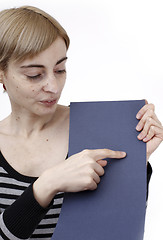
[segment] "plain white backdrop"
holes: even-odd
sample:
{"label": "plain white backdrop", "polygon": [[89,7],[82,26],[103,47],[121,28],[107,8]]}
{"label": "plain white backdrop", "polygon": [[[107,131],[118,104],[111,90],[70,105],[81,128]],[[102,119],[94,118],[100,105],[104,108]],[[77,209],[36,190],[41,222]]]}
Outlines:
{"label": "plain white backdrop", "polygon": [[[1,0],[0,10],[7,8],[25,5],[32,5],[41,8],[49,13],[61,23],[68,33],[71,40],[71,44],[68,53],[67,71],[68,73],[67,81],[60,100],[60,104],[68,105],[72,101],[92,101],[115,100],[126,100],[147,99],[150,103],[154,103],[156,108],[156,113],[163,124],[163,27],[163,4],[162,0],[139,0],[135,1],[129,0],[79,0],[58,0],[52,1],[26,0]],[[150,185],[149,197],[146,217],[145,232],[144,240],[163,240],[163,227],[162,229],[163,218],[163,143],[150,158],[153,169],[153,173]],[[10,107],[7,95],[3,93],[2,86],[0,86],[0,120],[10,113]]]}

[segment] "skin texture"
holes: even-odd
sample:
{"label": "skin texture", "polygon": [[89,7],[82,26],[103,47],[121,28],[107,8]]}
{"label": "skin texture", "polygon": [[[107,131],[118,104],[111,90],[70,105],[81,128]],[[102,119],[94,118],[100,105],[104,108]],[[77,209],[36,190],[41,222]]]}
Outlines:
{"label": "skin texture", "polygon": [[[107,161],[101,159],[108,158],[112,158],[123,159],[127,153],[106,149],[84,150],[70,157],[64,162],[68,149],[69,127],[69,109],[68,107],[57,104],[65,84],[66,78],[65,66],[67,50],[63,39],[58,38],[50,47],[31,59],[27,59],[20,63],[9,62],[8,68],[7,72],[0,72],[0,80],[5,86],[10,99],[12,110],[11,115],[0,123],[0,148],[8,162],[19,172],[25,175],[34,176],[39,176],[33,185],[33,190],[35,198],[41,206],[47,207],[57,192],[67,192],[65,191],[75,192],[87,190],[95,190],[100,182],[100,178],[105,173],[104,168],[107,164]],[[136,129],[140,132],[138,139],[147,143],[147,160],[157,148],[163,140],[163,128],[154,111],[154,105],[146,102],[146,105],[139,111],[136,117],[140,120]],[[46,102],[57,99],[56,104]]]}
{"label": "skin texture", "polygon": [[[63,88],[65,84],[66,77],[66,73],[58,72],[64,69],[65,70],[65,61],[61,62],[62,63],[56,65],[57,61],[58,61],[66,57],[66,47],[64,41],[59,37],[49,48],[42,53],[32,59],[28,59],[20,63],[15,64],[14,62],[10,62],[7,73],[3,77],[3,81],[10,99],[13,113],[22,113],[23,116],[28,114],[32,115],[37,115],[43,117],[43,115],[50,115],[54,114],[55,108],[48,108],[39,102],[48,99],[59,99]],[[28,67],[30,65],[38,65],[38,67]],[[39,67],[41,65],[44,67]]]}

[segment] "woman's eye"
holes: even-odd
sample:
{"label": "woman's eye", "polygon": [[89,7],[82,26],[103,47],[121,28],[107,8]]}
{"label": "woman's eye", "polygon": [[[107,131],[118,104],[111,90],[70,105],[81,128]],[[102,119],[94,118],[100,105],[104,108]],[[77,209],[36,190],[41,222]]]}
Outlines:
{"label": "woman's eye", "polygon": [[66,73],[66,70],[64,69],[62,70],[56,70],[55,72],[58,74]]}
{"label": "woman's eye", "polygon": [[31,76],[27,75],[26,74],[27,78],[32,79],[37,79],[41,77],[41,74],[38,74],[36,75]]}

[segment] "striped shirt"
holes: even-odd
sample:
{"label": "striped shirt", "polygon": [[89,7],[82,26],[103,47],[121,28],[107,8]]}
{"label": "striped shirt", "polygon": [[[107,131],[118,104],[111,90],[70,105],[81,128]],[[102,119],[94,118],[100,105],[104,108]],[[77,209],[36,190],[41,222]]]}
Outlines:
{"label": "striped shirt", "polygon": [[46,239],[46,240],[51,239],[53,233],[57,223],[63,201],[63,193],[58,193],[54,198],[48,208],[42,208],[35,199],[33,195],[32,187],[33,183],[37,178],[25,176],[19,173],[14,169],[8,163],[0,152],[0,239],[12,240],[29,239],[33,240]]}
{"label": "striped shirt", "polygon": [[[50,240],[51,238],[57,223],[61,209],[63,201],[63,193],[58,193],[52,201],[49,207],[45,209],[41,207],[35,199],[33,195],[32,184],[37,178],[25,176],[19,173],[11,167],[0,152],[0,240],[17,240],[28,239],[39,240],[43,239]],[[152,172],[152,168],[148,162],[147,169],[147,198],[148,196],[148,186]]]}

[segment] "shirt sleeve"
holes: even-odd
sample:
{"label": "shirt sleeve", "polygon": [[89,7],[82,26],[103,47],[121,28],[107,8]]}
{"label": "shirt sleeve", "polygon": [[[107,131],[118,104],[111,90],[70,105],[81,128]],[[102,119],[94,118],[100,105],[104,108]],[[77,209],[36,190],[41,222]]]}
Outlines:
{"label": "shirt sleeve", "polygon": [[151,178],[152,172],[152,168],[149,162],[148,161],[147,168],[147,188],[146,201],[148,199],[149,189],[149,183]]}
{"label": "shirt sleeve", "polygon": [[31,184],[17,200],[2,213],[0,215],[0,239],[10,240],[13,239],[13,240],[28,239],[36,228],[39,223],[44,217],[47,212],[50,208],[52,204],[53,203],[50,204],[48,208],[45,208],[41,207],[34,197],[33,190],[33,184]]}

